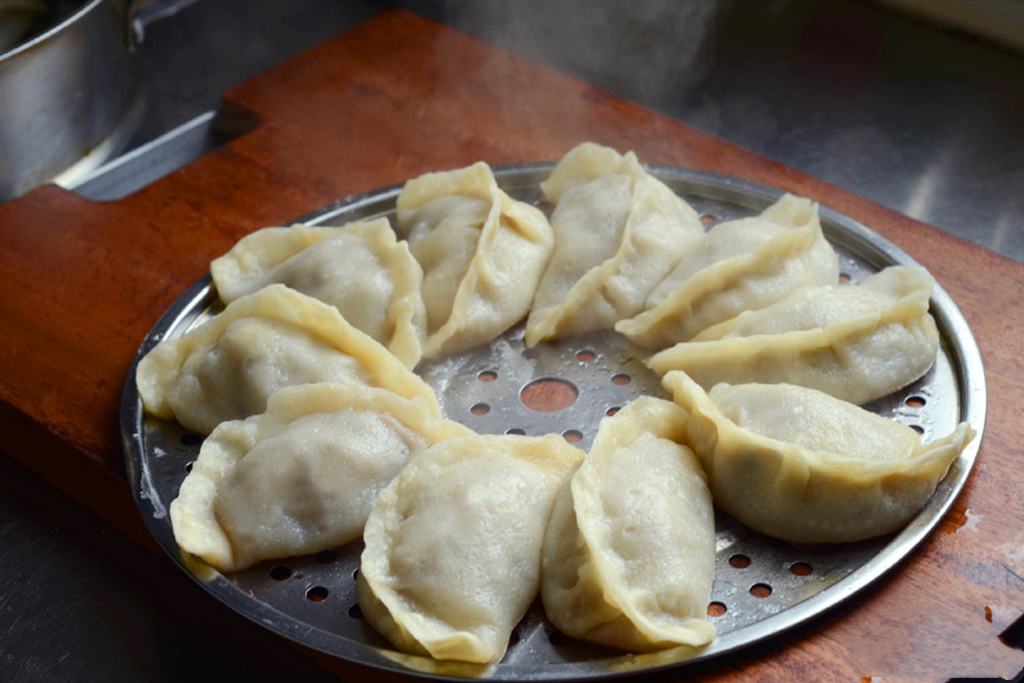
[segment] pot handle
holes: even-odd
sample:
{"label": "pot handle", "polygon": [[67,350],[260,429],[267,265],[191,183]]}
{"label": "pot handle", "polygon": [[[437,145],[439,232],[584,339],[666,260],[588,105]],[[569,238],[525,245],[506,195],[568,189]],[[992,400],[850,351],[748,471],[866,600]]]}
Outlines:
{"label": "pot handle", "polygon": [[133,52],[143,41],[146,27],[158,20],[172,16],[181,10],[199,1],[197,0],[118,0],[123,6],[123,14],[125,22],[125,38],[128,49]]}

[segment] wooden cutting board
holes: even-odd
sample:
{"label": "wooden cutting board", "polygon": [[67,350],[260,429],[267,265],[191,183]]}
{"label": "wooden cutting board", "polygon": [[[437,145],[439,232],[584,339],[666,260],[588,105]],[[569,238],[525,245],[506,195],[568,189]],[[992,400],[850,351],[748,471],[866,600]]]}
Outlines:
{"label": "wooden cutting board", "polygon": [[483,159],[493,165],[555,159],[584,139],[635,152],[644,162],[689,167],[756,181],[808,197],[864,223],[896,244],[929,269],[963,311],[981,347],[989,389],[989,421],[975,471],[952,511],[928,540],[884,580],[831,614],[753,649],[685,671],[690,679],[780,681],[869,677],[1014,676],[1024,665],[1024,653],[1004,645],[997,636],[1024,613],[1024,473],[1019,449],[1024,437],[1024,266],[695,129],[409,13],[387,12],[229,91],[227,99],[258,114],[261,124],[252,132],[128,198],[110,203],[91,202],[51,185],[0,206],[0,447],[138,540],[155,548],[137,513],[126,482],[118,421],[122,385],[141,341],[166,308],[241,236],[266,225],[280,225],[340,198],[400,182],[425,172],[455,168]]}

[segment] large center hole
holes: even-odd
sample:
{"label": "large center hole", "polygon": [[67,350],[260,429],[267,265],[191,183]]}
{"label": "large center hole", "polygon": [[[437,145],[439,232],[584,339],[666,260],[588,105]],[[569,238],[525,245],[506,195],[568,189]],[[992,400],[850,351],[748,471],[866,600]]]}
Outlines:
{"label": "large center hole", "polygon": [[553,412],[565,409],[573,404],[578,396],[578,391],[574,385],[564,380],[556,378],[543,378],[532,381],[520,391],[520,400],[526,407],[539,412]]}

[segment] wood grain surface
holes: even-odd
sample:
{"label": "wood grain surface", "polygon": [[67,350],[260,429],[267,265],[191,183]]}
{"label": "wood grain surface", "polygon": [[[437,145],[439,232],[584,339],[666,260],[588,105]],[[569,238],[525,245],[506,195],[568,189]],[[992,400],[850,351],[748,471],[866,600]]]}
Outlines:
{"label": "wood grain surface", "polygon": [[[635,152],[643,162],[691,167],[759,182],[810,197],[873,228],[928,268],[963,311],[981,347],[989,389],[988,424],[975,471],[950,514],[926,542],[885,579],[849,603],[806,626],[748,651],[666,676],[694,680],[852,680],[873,676],[927,679],[955,676],[1014,676],[1024,665],[1024,653],[1004,645],[997,636],[1024,613],[1024,474],[1020,454],[1024,431],[1024,266],[695,129],[409,13],[395,11],[381,15],[230,90],[227,99],[258,114],[261,124],[248,134],[129,197],[112,203],[91,202],[51,185],[0,206],[0,435],[0,447],[143,543],[153,545],[137,514],[126,483],[118,419],[122,385],[141,341],[165,309],[240,237],[260,227],[282,224],[346,196],[397,183],[425,172],[449,169],[484,160],[493,165],[556,159],[584,139]],[[338,670],[350,676],[361,672],[339,662]]]}

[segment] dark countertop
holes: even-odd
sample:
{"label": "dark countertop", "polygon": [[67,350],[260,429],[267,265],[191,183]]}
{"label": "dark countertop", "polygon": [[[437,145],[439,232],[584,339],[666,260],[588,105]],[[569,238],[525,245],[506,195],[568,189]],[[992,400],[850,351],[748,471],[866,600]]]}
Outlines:
{"label": "dark countertop", "polygon": [[[1024,71],[1019,54],[916,22],[872,4],[840,2],[637,3],[638,12],[616,17],[614,37],[598,15],[623,13],[615,3],[596,3],[602,12],[586,12],[578,2],[407,3],[246,0],[244,12],[234,0],[204,0],[147,27],[143,52],[153,71],[152,105],[138,141],[150,138],[214,106],[224,89],[386,8],[402,5],[661,112],[1024,263],[1024,232],[1019,188],[1024,180]],[[163,558],[155,557],[5,455],[0,469],[0,680],[178,680],[206,673],[263,680],[334,678],[289,644],[215,604]]]}

